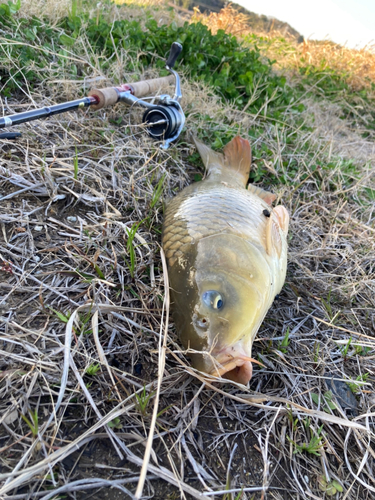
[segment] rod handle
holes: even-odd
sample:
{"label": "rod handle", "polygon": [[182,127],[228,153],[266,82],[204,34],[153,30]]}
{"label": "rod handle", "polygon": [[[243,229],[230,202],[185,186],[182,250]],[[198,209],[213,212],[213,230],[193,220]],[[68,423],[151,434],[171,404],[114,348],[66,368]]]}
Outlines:
{"label": "rod handle", "polygon": [[102,89],[92,89],[88,95],[93,97],[97,100],[97,104],[91,105],[91,109],[96,110],[116,104],[119,99],[119,94],[122,92],[130,91],[133,96],[140,98],[146,96],[150,96],[174,83],[174,75],[167,75],[169,76],[159,78],[141,81],[129,84],[124,84],[117,87],[110,87]]}
{"label": "rod handle", "polygon": [[153,79],[140,81],[135,83],[129,84],[132,94],[136,97],[142,97],[154,95],[159,91],[163,91],[167,88],[174,83],[174,75],[167,75],[169,76]]}
{"label": "rod handle", "polygon": [[115,87],[110,87],[102,89],[92,89],[87,96],[96,98],[97,103],[90,106],[92,110],[97,110],[101,109],[105,107],[111,106],[117,103],[119,98],[119,95]]}

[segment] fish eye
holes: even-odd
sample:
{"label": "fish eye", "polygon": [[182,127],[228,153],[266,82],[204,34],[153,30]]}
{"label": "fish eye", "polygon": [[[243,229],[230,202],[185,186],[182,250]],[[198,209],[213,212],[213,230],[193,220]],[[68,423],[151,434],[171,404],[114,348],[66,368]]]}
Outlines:
{"label": "fish eye", "polygon": [[203,293],[202,298],[203,301],[207,306],[217,310],[221,309],[223,307],[224,303],[223,299],[220,293],[214,290],[210,290]]}

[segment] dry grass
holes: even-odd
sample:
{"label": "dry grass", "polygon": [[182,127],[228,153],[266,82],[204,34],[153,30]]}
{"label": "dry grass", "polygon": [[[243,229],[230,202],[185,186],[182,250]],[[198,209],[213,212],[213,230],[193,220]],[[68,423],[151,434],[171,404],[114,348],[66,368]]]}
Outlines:
{"label": "dry grass", "polygon": [[[269,52],[270,59],[277,55],[275,58],[279,67],[288,68],[298,71],[302,67],[310,66],[317,68],[321,71],[334,71],[343,76],[347,82],[354,91],[371,88],[371,84],[375,81],[375,41],[373,44],[361,49],[353,49],[327,41],[305,40],[301,45],[291,41],[291,48],[285,52],[281,50],[276,44],[271,43],[272,47]],[[276,34],[266,35],[268,39],[277,40]],[[284,52],[284,57],[280,56]],[[280,41],[280,46],[283,42],[284,41]]]}
{"label": "dry grass", "polygon": [[[163,4],[165,4],[164,0],[127,0],[129,1],[118,0],[114,1],[109,7],[108,2],[99,2],[91,4],[84,4],[82,0],[63,0],[56,2],[49,0],[22,0],[22,7],[19,13],[19,17],[30,18],[34,16],[39,18],[46,17],[51,24],[55,24],[72,12],[74,4],[78,17],[82,11],[89,13],[90,18],[106,20],[108,22],[113,22],[119,19],[136,19],[143,23],[147,20],[147,16],[151,16],[161,24],[165,23],[169,23],[173,20],[179,24],[183,24],[183,19],[174,12],[161,8]],[[0,0],[0,3],[7,3],[9,0]]]}
{"label": "dry grass", "polygon": [[257,45],[271,60],[275,60],[278,68],[293,71],[294,75],[303,67],[309,66],[319,69],[320,71],[333,70],[342,75],[355,92],[364,88],[369,89],[375,80],[375,40],[366,47],[361,49],[352,49],[327,41],[306,40],[302,43],[297,43],[296,38],[273,31],[268,33],[260,32],[249,27],[247,16],[239,12],[230,4],[218,13],[203,14],[196,9],[191,21],[204,23],[215,33],[221,29],[236,36],[246,36],[255,33],[263,39],[257,41]]}
{"label": "dry grass", "polygon": [[328,159],[336,156],[354,161],[358,165],[369,164],[373,169],[375,165],[375,144],[373,136],[365,139],[361,133],[365,128],[354,130],[352,124],[341,118],[342,112],[340,106],[326,101],[319,102],[310,98],[303,101],[305,108],[303,115],[308,125],[313,129],[310,139],[319,148],[323,140],[327,145]]}
{"label": "dry grass", "polygon": [[198,7],[194,7],[194,13],[191,20],[193,22],[199,22],[208,26],[212,33],[217,33],[218,30],[223,30],[227,33],[230,33],[236,36],[245,35],[249,33],[248,17],[245,15],[239,12],[230,4],[229,4],[218,13],[212,12],[209,14],[202,14]]}
{"label": "dry grass", "polygon": [[[72,0],[60,0],[57,2],[52,2],[49,0],[22,0],[22,5],[21,12],[23,17],[30,17],[34,16],[38,17],[47,16],[51,21],[53,23],[57,21],[66,15],[71,9],[72,4]],[[8,0],[0,0],[0,3],[8,3]]]}
{"label": "dry grass", "polygon": [[[250,388],[204,377],[193,370],[180,349],[173,325],[169,320],[164,268],[159,250],[163,208],[155,196],[157,183],[164,177],[164,198],[172,195],[194,180],[198,167],[188,159],[194,148],[182,139],[166,153],[146,137],[139,124],[139,116],[120,106],[105,112],[72,113],[20,126],[24,136],[16,142],[0,141],[0,341],[1,345],[0,418],[0,498],[55,498],[64,492],[71,498],[133,498],[136,491],[155,404],[158,412],[143,496],[159,499],[196,498],[251,499],[322,498],[325,494],[318,488],[323,476],[342,485],[345,500],[375,498],[374,469],[374,416],[375,338],[375,251],[374,202],[366,198],[365,188],[374,188],[373,165],[363,161],[362,143],[346,152],[358,165],[351,171],[332,145],[332,136],[323,141],[321,132],[295,131],[287,114],[284,126],[262,121],[221,103],[217,97],[208,97],[208,89],[194,82],[183,81],[184,109],[190,110],[186,130],[195,130],[207,126],[201,116],[208,113],[223,133],[233,124],[240,124],[243,137],[261,128],[261,134],[253,141],[254,167],[266,165],[271,172],[262,181],[271,183],[291,215],[289,265],[286,285],[266,318],[256,339],[254,352],[265,364],[255,368]],[[79,92],[81,83],[50,82],[44,72],[45,84],[21,101],[9,99],[2,102],[7,113],[54,103],[62,89],[67,100]],[[356,418],[334,398],[336,409],[332,410],[322,398],[318,406],[315,395],[326,394],[330,378],[352,380],[369,373],[366,383],[358,388]],[[297,446],[310,442],[323,424],[317,455],[298,451]],[[111,65],[105,78],[122,70]],[[297,173],[288,169],[293,159],[298,161]],[[121,116],[125,119],[121,127],[112,123]],[[99,66],[92,68],[93,76],[102,74]],[[289,345],[281,345],[289,331]],[[134,238],[128,233],[138,225]],[[322,167],[313,173],[312,164]],[[135,265],[130,265],[133,248]],[[320,128],[328,118],[321,117]]]}

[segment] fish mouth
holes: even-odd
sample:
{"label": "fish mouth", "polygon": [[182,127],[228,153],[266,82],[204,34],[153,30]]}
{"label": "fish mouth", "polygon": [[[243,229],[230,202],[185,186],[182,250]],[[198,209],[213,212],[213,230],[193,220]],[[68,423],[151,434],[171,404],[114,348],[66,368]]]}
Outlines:
{"label": "fish mouth", "polygon": [[240,352],[234,352],[235,348],[227,348],[215,356],[215,367],[211,370],[210,374],[213,375],[246,385],[251,380],[252,374],[252,362],[261,365],[260,362]]}

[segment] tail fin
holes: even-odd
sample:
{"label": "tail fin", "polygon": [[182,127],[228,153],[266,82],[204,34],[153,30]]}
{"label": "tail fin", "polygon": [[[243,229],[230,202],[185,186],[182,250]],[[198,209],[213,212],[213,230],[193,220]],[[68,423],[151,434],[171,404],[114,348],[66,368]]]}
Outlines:
{"label": "tail fin", "polygon": [[248,181],[251,164],[251,148],[249,143],[247,140],[237,136],[224,147],[224,154],[214,152],[211,148],[202,143],[195,138],[194,141],[200,155],[209,173],[220,173],[224,171],[230,171],[232,175],[237,174],[240,182],[246,185]]}

